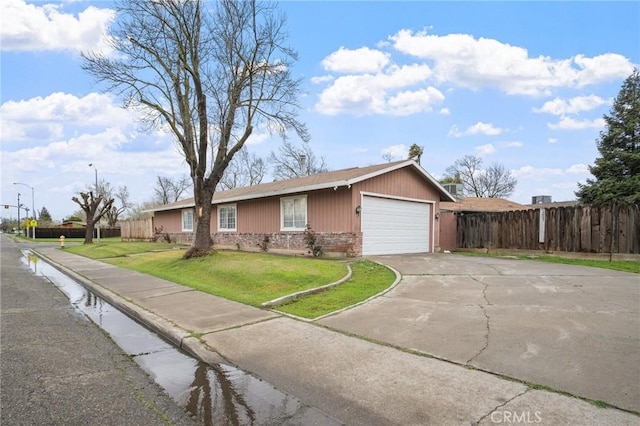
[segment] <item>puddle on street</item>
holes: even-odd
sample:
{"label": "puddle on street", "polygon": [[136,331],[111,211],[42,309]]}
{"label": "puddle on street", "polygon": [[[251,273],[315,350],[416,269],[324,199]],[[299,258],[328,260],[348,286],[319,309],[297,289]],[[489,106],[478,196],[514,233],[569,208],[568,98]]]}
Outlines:
{"label": "puddle on street", "polygon": [[108,333],[114,341],[142,367],[180,406],[185,408],[196,420],[199,425],[299,425],[310,424],[337,425],[342,424],[316,408],[306,405],[293,396],[278,390],[268,383],[258,379],[239,369],[223,364],[207,364],[192,357],[167,342],[88,290],[77,282],[27,250],[23,250],[22,262],[36,275],[45,277],[65,293],[76,310],[83,313]]}

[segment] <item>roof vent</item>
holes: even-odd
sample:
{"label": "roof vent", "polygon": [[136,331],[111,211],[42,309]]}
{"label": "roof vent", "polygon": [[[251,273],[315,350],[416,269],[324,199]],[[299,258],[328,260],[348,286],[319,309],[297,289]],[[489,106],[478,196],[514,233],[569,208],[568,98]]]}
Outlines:
{"label": "roof vent", "polygon": [[459,200],[464,197],[463,190],[463,184],[443,184],[444,189],[448,192],[457,200]]}
{"label": "roof vent", "polygon": [[552,201],[552,197],[547,195],[540,195],[536,196],[532,196],[532,204],[538,204],[551,203]]}

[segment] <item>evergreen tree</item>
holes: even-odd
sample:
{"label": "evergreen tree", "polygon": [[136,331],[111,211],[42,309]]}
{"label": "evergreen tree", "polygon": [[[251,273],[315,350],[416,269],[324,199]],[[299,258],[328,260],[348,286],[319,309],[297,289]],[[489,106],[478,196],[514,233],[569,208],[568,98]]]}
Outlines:
{"label": "evergreen tree", "polygon": [[49,226],[52,222],[52,218],[51,215],[47,209],[44,205],[40,211],[40,212],[38,220],[40,228],[41,227],[45,226]]}
{"label": "evergreen tree", "polygon": [[622,203],[640,203],[640,71],[636,68],[631,75],[625,80],[608,116],[605,114],[606,129],[600,133],[600,137],[596,144],[601,156],[596,159],[594,165],[589,168],[595,179],[588,179],[586,184],[579,184],[579,190],[575,193],[581,202],[589,204]]}

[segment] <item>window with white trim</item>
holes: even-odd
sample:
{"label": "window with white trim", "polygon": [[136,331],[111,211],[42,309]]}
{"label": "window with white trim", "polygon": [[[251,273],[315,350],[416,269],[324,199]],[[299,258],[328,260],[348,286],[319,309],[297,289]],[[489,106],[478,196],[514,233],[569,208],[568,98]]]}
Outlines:
{"label": "window with white trim", "polygon": [[236,231],[237,211],[236,204],[228,204],[226,205],[220,205],[217,207],[218,221],[218,231]]}
{"label": "window with white trim", "polygon": [[193,210],[189,209],[187,210],[182,210],[182,231],[185,232],[193,231],[194,227],[194,215]]}
{"label": "window with white trim", "polygon": [[307,223],[307,195],[302,196],[281,198],[281,230],[305,230]]}

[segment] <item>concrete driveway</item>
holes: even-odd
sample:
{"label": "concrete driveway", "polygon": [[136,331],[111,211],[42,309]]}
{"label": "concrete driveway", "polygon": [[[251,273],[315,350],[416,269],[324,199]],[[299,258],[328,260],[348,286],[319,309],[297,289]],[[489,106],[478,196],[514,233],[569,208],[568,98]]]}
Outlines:
{"label": "concrete driveway", "polygon": [[406,256],[380,256],[373,259],[397,269],[403,277],[400,283],[390,292],[363,305],[321,320],[321,324],[367,337],[375,340],[521,380],[592,400],[599,400],[623,409],[640,412],[640,275],[594,268],[499,258],[472,257],[449,254],[429,254]]}

